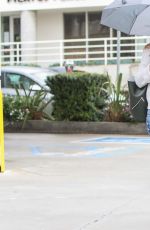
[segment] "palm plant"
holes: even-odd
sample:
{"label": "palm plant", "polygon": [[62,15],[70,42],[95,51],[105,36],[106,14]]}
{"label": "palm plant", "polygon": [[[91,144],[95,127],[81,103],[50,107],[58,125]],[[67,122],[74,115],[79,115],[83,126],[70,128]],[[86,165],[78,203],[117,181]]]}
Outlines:
{"label": "palm plant", "polygon": [[44,118],[48,119],[52,119],[51,114],[50,114],[45,110],[46,108],[52,100],[50,97],[48,100],[47,95],[48,91],[47,93],[45,90],[40,90],[34,92],[34,94],[32,89],[31,89],[28,91],[27,92],[23,85],[22,88],[24,92],[24,96],[20,95],[19,90],[16,88],[17,97],[21,98],[22,104],[22,108],[24,112],[25,116],[24,115],[23,127],[25,123],[25,122],[30,119],[31,120],[40,120]]}
{"label": "palm plant", "polygon": [[109,76],[108,77],[108,84],[109,98],[108,107],[106,115],[106,120],[113,121],[124,121],[125,117],[125,111],[124,109],[128,102],[127,95],[125,90],[123,86],[122,88],[122,74],[119,74],[118,78],[117,79],[116,84],[112,83],[112,82]]}

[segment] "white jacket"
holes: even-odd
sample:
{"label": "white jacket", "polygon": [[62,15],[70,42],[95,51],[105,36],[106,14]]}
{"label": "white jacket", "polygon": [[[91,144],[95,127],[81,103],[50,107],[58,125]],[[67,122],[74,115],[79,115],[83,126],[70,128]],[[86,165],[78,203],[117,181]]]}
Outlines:
{"label": "white jacket", "polygon": [[147,84],[148,84],[147,93],[147,99],[148,105],[148,109],[150,109],[150,49],[144,49],[140,65],[139,66],[137,74],[134,77],[134,79],[138,87],[140,88],[146,85]]}

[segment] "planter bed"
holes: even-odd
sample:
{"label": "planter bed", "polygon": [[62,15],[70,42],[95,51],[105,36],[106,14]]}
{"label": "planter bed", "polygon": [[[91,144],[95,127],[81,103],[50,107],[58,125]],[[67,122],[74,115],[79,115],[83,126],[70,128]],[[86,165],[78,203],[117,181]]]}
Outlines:
{"label": "planter bed", "polygon": [[145,135],[146,133],[146,127],[145,123],[122,122],[77,122],[57,121],[47,121],[37,120],[33,120],[31,121],[27,121],[23,129],[22,128],[22,123],[19,122],[5,126],[5,132],[18,132],[23,133],[21,132],[32,133],[46,133],[65,134],[95,134],[120,134],[125,135],[123,134],[136,135]]}

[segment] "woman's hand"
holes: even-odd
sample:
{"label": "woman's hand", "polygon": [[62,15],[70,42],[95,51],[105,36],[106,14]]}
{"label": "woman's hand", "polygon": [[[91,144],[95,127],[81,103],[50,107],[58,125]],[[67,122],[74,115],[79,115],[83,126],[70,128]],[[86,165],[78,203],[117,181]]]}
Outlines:
{"label": "woman's hand", "polygon": [[[146,67],[147,65],[147,68],[149,64],[150,66],[150,43],[146,44],[143,50],[142,59],[141,60],[141,64]],[[148,68],[149,70],[150,68],[150,67]]]}

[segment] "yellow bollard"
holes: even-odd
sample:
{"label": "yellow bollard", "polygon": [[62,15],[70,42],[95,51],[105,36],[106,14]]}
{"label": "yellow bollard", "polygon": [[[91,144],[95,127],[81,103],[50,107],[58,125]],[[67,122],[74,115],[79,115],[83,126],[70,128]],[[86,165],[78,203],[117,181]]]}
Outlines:
{"label": "yellow bollard", "polygon": [[0,172],[4,172],[5,170],[5,166],[4,151],[4,130],[3,115],[3,99],[2,92],[0,89]]}

